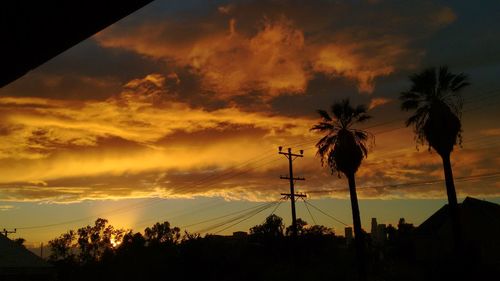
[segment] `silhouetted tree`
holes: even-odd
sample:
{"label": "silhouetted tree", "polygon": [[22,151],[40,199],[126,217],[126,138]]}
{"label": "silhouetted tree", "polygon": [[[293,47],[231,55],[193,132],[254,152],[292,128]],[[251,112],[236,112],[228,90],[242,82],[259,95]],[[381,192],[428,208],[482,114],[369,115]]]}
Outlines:
{"label": "silhouetted tree", "polygon": [[121,257],[127,260],[144,254],[146,246],[146,240],[142,234],[138,232],[136,233],[129,231],[124,235],[121,243],[116,250],[116,254]]}
{"label": "silhouetted tree", "polygon": [[429,149],[433,149],[441,156],[443,164],[445,180],[450,212],[453,225],[453,229],[455,245],[455,250],[459,249],[461,244],[460,231],[460,223],[458,211],[458,203],[454,183],[450,157],[453,148],[457,143],[461,143],[461,112],[463,103],[463,99],[460,93],[462,89],[470,85],[467,75],[462,73],[458,74],[452,74],[446,66],[441,66],[438,70],[434,67],[426,69],[419,73],[410,76],[411,86],[409,90],[401,93],[400,96],[402,110],[409,111],[415,111],[415,113],[406,120],[406,126],[412,126],[415,133],[417,143],[421,144],[428,143]]}
{"label": "silhouetted tree", "polygon": [[267,237],[272,237],[274,238],[283,237],[283,232],[284,228],[283,219],[275,214],[271,214],[273,215],[268,216],[263,224],[254,226],[250,229],[250,233],[254,235],[259,235]]}
{"label": "silhouetted tree", "polygon": [[114,246],[112,242],[119,243],[122,239],[125,231],[121,229],[116,229],[111,225],[107,225],[108,221],[106,219],[98,218],[95,222],[94,226],[88,226],[78,229],[78,239],[77,241],[80,253],[79,256],[81,261],[85,263],[99,260],[107,251],[111,251]]}
{"label": "silhouetted tree", "polygon": [[[298,236],[310,235],[311,236],[333,235],[334,233],[332,229],[322,225],[308,225],[307,221],[302,220],[304,219],[298,218],[296,222],[297,226],[297,232]],[[288,237],[292,235],[292,227],[291,225],[287,227],[286,228],[285,233]]]}
{"label": "silhouetted tree", "polygon": [[334,235],[334,233],[333,229],[322,225],[313,225],[309,227],[304,229],[304,234],[307,235],[314,235],[318,236],[327,235]]}
{"label": "silhouetted tree", "polygon": [[27,241],[23,238],[17,238],[13,240],[14,242],[20,246],[23,246],[24,248],[24,242]]}
{"label": "silhouetted tree", "polygon": [[72,230],[70,230],[66,233],[62,234],[58,237],[54,239],[49,241],[49,246],[51,250],[51,254],[49,256],[49,260],[54,262],[55,261],[63,260],[70,261],[74,261],[75,257],[74,253],[72,251],[73,243],[76,238],[76,233]]}
{"label": "silhouetted tree", "polygon": [[[304,234],[305,228],[308,224],[308,223],[300,218],[297,218],[296,222],[297,234],[299,236]],[[291,236],[293,232],[293,226],[291,225],[287,227],[286,228],[285,232],[286,236]]]}
{"label": "silhouetted tree", "polygon": [[171,228],[170,223],[166,221],[162,223],[157,223],[150,228],[146,228],[144,232],[145,234],[146,241],[151,244],[165,244],[163,243],[177,244],[180,240],[181,236],[180,232],[180,228],[176,227]]}
{"label": "silhouetted tree", "polygon": [[323,133],[325,136],[320,139],[316,145],[318,150],[317,153],[321,158],[322,165],[327,165],[331,170],[332,174],[336,172],[339,177],[341,172],[347,177],[349,187],[352,210],[355,239],[359,270],[359,276],[361,280],[366,280],[366,260],[365,253],[364,236],[361,229],[361,223],[355,183],[355,174],[360,166],[363,158],[367,156],[368,151],[366,142],[372,137],[368,132],[362,130],[351,128],[355,124],[372,118],[366,114],[367,110],[366,106],[360,105],[353,107],[347,99],[338,102],[334,102],[331,108],[332,117],[326,110],[317,110],[322,119],[319,123],[313,126],[311,130]]}
{"label": "silhouetted tree", "polygon": [[132,231],[128,231],[123,237],[122,242],[119,247],[120,249],[127,248],[142,248],[146,245],[146,240],[142,234],[138,232],[134,234]]}
{"label": "silhouetted tree", "polygon": [[190,233],[186,230],[185,229],[184,234],[182,237],[182,241],[191,241],[201,239],[201,235],[198,233]]}

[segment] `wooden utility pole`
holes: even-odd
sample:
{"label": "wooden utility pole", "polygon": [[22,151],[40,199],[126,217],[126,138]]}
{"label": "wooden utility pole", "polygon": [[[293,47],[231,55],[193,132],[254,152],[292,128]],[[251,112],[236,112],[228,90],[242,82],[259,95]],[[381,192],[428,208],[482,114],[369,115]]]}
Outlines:
{"label": "wooden utility pole", "polygon": [[280,176],[280,179],[284,179],[289,180],[290,184],[290,194],[281,194],[289,197],[291,201],[292,223],[292,236],[295,237],[297,236],[296,212],[295,207],[295,197],[305,197],[305,194],[295,194],[294,187],[294,180],[306,180],[302,177],[293,177],[293,160],[299,157],[303,157],[303,150],[300,150],[300,154],[293,154],[291,148],[288,148],[287,152],[282,152],[282,148],[280,145],[279,150],[279,154],[285,155],[289,162],[289,176]]}

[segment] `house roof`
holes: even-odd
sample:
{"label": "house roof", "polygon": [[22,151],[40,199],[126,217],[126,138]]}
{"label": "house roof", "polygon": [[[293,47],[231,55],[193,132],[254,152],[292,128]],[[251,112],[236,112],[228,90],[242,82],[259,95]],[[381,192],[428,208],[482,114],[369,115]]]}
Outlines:
{"label": "house roof", "polygon": [[0,234],[0,272],[5,269],[20,268],[18,269],[27,268],[48,268],[52,266],[36,255],[24,247],[19,245],[2,234]]}
{"label": "house roof", "polygon": [[[460,219],[463,230],[473,232],[475,229],[487,227],[495,229],[500,229],[500,205],[490,202],[470,197],[466,197],[464,201],[459,204],[459,209]],[[448,204],[446,204],[432,215],[419,226],[417,227],[416,232],[417,235],[428,235],[435,234],[447,225],[450,225],[451,221],[448,210],[449,208]]]}

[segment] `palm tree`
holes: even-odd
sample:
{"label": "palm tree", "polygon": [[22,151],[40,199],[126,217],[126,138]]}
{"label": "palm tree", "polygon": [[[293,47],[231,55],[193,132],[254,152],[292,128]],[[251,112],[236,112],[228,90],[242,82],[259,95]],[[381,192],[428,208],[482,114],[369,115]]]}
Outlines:
{"label": "palm tree", "polygon": [[415,110],[414,114],[406,120],[406,126],[413,126],[416,137],[417,144],[429,144],[429,149],[433,149],[442,157],[446,188],[451,218],[452,219],[455,250],[458,251],[461,245],[461,234],[457,198],[454,183],[450,157],[453,148],[457,143],[461,144],[461,112],[463,103],[463,99],[460,93],[462,89],[470,85],[467,75],[462,73],[458,74],[452,74],[446,66],[442,66],[437,69],[434,67],[426,69],[419,73],[409,76],[412,84],[410,90],[400,93],[401,108],[406,111]]}
{"label": "palm tree", "polygon": [[366,114],[367,110],[366,106],[362,105],[355,107],[351,106],[350,101],[346,99],[339,102],[334,102],[331,108],[332,117],[326,110],[317,110],[322,119],[319,123],[313,126],[311,130],[320,132],[325,134],[318,142],[316,146],[318,150],[317,155],[321,158],[321,162],[323,166],[327,165],[330,169],[332,174],[337,173],[340,178],[340,173],[344,174],[348,180],[352,210],[356,251],[358,263],[358,271],[360,280],[366,280],[366,263],[364,237],[361,226],[361,222],[356,190],[355,178],[355,174],[360,166],[363,158],[367,157],[367,142],[370,138],[373,139],[372,135],[365,131],[352,128],[354,124],[362,122],[372,117]]}

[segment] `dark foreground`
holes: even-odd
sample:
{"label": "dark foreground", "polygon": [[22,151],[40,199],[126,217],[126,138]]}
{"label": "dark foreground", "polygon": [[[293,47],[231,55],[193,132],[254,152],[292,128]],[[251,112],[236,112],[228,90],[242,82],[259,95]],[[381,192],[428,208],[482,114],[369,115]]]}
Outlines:
{"label": "dark foreground", "polygon": [[[117,234],[116,230],[102,227],[100,232],[92,232],[92,227],[80,230],[71,237],[63,235],[51,242],[54,250],[51,259],[57,272],[57,280],[122,280],[312,280],[357,280],[355,252],[352,243],[348,243],[345,238],[336,236],[329,229],[319,226],[307,230],[303,228],[295,239],[287,235],[280,223],[275,224],[272,220],[251,229],[250,234],[240,233],[230,236],[208,235],[204,237],[187,233],[181,234],[179,228],[170,228],[169,223],[158,224],[146,230],[145,234],[128,232],[124,234],[122,244],[112,247],[105,235]],[[366,241],[368,266],[368,280],[496,280],[500,274],[499,265],[484,262],[473,253],[465,254],[460,259],[451,254],[434,260],[419,259],[412,232],[395,228],[384,242],[373,242],[368,234]],[[76,241],[71,250],[71,241]]]}

